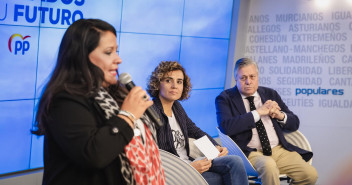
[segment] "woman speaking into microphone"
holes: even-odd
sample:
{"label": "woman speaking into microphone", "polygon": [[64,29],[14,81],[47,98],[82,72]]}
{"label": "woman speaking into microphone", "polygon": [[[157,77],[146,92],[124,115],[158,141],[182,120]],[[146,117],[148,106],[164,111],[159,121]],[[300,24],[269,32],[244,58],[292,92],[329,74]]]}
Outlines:
{"label": "woman speaking into microphone", "polygon": [[117,53],[116,32],[113,26],[101,20],[93,19],[82,19],[73,23],[66,31],[60,45],[56,66],[41,96],[36,117],[36,123],[37,129],[31,132],[38,135],[44,135],[44,166],[43,185],[109,185],[132,184],[165,184],[164,172],[161,166],[158,149],[153,137],[154,126],[144,114],[145,110],[153,104],[144,90],[139,87],[132,88],[130,92],[120,85],[116,77],[118,73],[118,67],[122,61]]}

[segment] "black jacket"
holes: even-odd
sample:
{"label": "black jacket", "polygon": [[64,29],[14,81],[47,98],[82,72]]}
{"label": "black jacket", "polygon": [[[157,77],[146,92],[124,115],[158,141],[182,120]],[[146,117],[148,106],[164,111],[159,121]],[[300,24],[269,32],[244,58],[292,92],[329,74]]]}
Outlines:
{"label": "black jacket", "polygon": [[[255,128],[255,122],[252,113],[250,112],[247,113],[241,96],[236,86],[234,88],[228,89],[224,91],[217,97],[215,102],[216,106],[216,111],[218,124],[220,128],[224,133],[228,135],[237,143],[244,153],[248,156],[251,151],[255,150],[247,146],[250,141],[252,137],[252,128]],[[287,122],[282,126],[278,123],[276,119],[271,119],[272,122],[280,143],[284,148],[290,151],[296,151],[307,161],[311,159],[314,153],[301,149],[287,142],[284,136],[284,132],[289,132],[296,131],[299,127],[300,122],[298,117],[291,111],[289,109],[282,100],[278,93],[274,90],[269,88],[263,87],[259,87],[257,91],[259,94],[263,103],[269,100],[273,100],[277,102],[281,109],[281,111],[285,112],[287,116]]]}
{"label": "black jacket", "polygon": [[[130,126],[122,119],[116,116],[113,117],[108,120],[104,118],[103,113],[98,104],[92,99],[85,98],[80,96],[74,96],[64,92],[55,96],[49,111],[49,117],[46,123],[46,133],[44,139],[44,168],[43,185],[116,185],[125,184],[120,171],[120,162],[117,155],[123,152],[125,146],[131,141],[134,134]],[[118,131],[116,134],[116,127]]]}
{"label": "black jacket", "polygon": [[[214,139],[204,132],[198,127],[192,121],[187,115],[179,101],[175,101],[172,106],[172,110],[179,125],[184,135],[187,153],[188,157],[190,152],[189,147],[189,138],[193,138],[198,139],[205,135],[206,135],[215,146],[219,145]],[[178,156],[177,152],[174,146],[172,131],[168,121],[168,117],[164,113],[163,107],[159,98],[153,98],[154,104],[152,106],[157,113],[161,120],[164,124],[163,126],[157,129],[157,136],[159,148],[165,150]]]}

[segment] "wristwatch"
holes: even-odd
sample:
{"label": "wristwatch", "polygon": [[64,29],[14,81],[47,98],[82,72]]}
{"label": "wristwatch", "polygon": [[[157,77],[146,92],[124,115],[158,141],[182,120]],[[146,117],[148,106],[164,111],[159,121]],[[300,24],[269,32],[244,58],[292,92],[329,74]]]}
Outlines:
{"label": "wristwatch", "polygon": [[279,112],[283,113],[284,116],[282,120],[277,119],[280,121],[284,121],[284,120],[286,116],[286,114],[282,111]]}

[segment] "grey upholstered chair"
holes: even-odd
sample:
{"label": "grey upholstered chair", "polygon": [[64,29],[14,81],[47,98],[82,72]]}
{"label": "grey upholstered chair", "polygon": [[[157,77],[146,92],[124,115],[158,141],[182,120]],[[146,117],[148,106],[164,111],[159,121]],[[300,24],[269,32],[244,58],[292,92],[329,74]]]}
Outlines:
{"label": "grey upholstered chair", "polygon": [[178,157],[166,151],[159,149],[159,151],[161,158],[162,165],[165,172],[166,184],[169,185],[208,185],[208,184],[201,174],[197,171],[190,165]]}
{"label": "grey upholstered chair", "polygon": [[[227,135],[223,133],[217,128],[222,145],[223,146],[228,148],[229,154],[227,155],[236,155],[242,158],[247,174],[250,180],[254,181],[255,184],[261,184],[261,182],[259,178],[258,179],[258,174],[257,172],[246,156],[242,151],[238,145]],[[284,136],[288,142],[301,148],[310,151],[312,151],[310,145],[308,141],[303,134],[299,131],[294,131],[296,132],[284,133]],[[285,180],[290,181],[290,178],[288,177],[284,174],[280,174],[280,180]],[[310,165],[312,162],[312,158],[309,162]]]}

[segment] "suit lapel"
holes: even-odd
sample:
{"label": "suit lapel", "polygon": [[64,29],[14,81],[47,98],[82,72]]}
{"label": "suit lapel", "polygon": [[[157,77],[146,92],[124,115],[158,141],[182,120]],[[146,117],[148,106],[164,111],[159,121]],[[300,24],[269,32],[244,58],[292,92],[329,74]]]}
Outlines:
{"label": "suit lapel", "polygon": [[162,127],[158,128],[158,130],[157,131],[160,136],[159,140],[164,139],[164,141],[160,141],[159,144],[161,144],[166,145],[162,148],[169,150],[167,151],[171,150],[173,152],[171,153],[177,154],[176,147],[175,149],[174,144],[172,132],[167,115],[164,112],[161,101],[158,97],[157,97],[153,99],[154,105],[157,109],[157,112],[159,112],[160,119],[166,124]]}
{"label": "suit lapel", "polygon": [[172,109],[174,113],[174,115],[180,127],[182,132],[186,139],[186,135],[188,135],[187,127],[184,116],[183,115],[181,109],[180,111],[180,106],[181,106],[179,102],[175,101],[172,107]]}
{"label": "suit lapel", "polygon": [[257,91],[261,99],[263,106],[264,104],[268,99],[268,98],[264,90],[265,89],[263,89],[259,87],[258,87]]}
{"label": "suit lapel", "polygon": [[238,90],[237,86],[236,86],[232,88],[229,93],[230,98],[233,104],[237,110],[241,114],[245,114],[246,112],[246,110],[243,102],[242,97]]}

